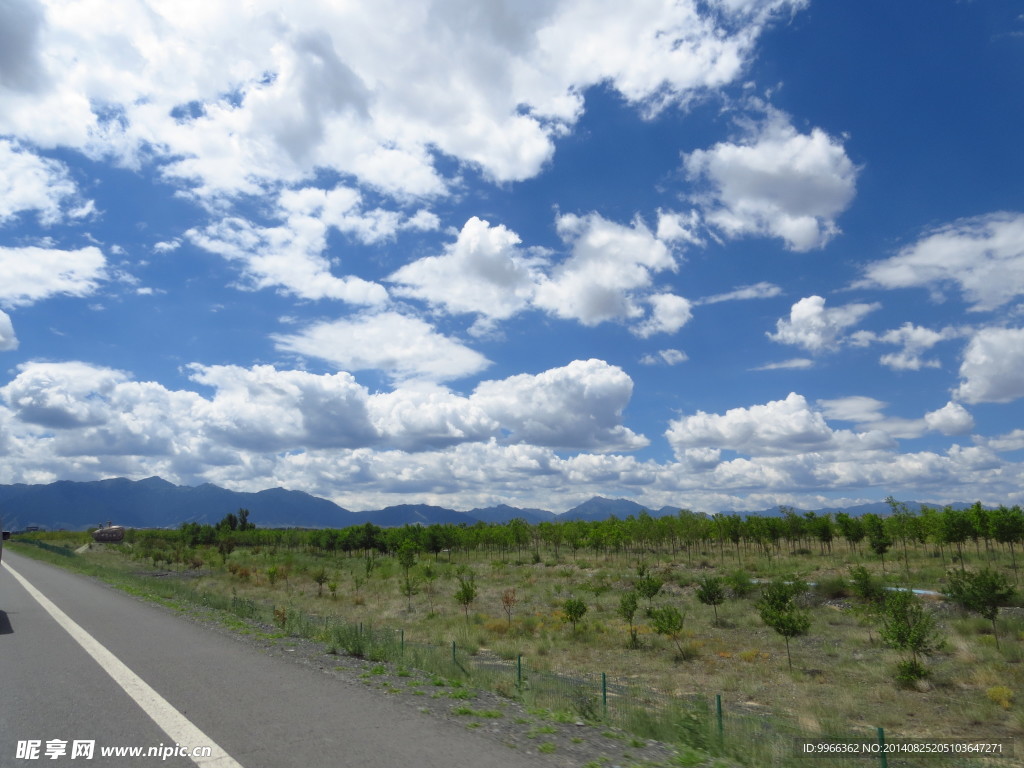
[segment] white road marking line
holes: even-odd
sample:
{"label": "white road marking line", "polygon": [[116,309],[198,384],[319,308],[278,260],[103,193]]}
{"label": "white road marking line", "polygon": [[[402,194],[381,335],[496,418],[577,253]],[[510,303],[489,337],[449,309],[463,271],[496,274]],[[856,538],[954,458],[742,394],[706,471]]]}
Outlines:
{"label": "white road marking line", "polygon": [[235,759],[177,710],[150,686],[39,591],[7,563],[0,563],[57,622],[176,744],[186,745],[190,748],[204,746],[211,747],[211,757],[189,757],[201,768],[244,768]]}

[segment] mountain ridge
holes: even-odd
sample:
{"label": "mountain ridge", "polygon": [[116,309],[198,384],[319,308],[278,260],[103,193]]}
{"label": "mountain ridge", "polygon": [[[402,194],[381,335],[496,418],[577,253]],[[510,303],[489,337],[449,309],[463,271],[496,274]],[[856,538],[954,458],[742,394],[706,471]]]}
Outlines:
{"label": "mountain ridge", "polygon": [[[463,511],[427,504],[399,504],[376,510],[355,512],[308,493],[276,487],[254,492],[231,491],[207,482],[198,486],[179,486],[156,476],[136,481],[114,477],[97,481],[56,481],[52,483],[0,485],[0,515],[6,529],[20,530],[32,525],[47,529],[84,529],[109,521],[136,528],[174,528],[185,522],[216,523],[227,514],[242,508],[250,510],[250,520],[261,527],[342,528],[369,522],[385,528],[406,525],[501,523],[518,517],[531,524],[565,520],[602,520],[613,516],[621,519],[644,512],[654,517],[676,514],[682,508],[668,505],[653,511],[634,501],[595,496],[561,513],[533,508],[519,508],[503,504]],[[885,502],[876,502],[847,508],[795,509],[799,515],[811,511],[821,514],[842,511],[855,516],[868,513],[887,514],[890,506]],[[782,515],[779,507],[756,511],[722,511],[718,514]],[[921,506],[946,506],[910,501],[904,502],[910,511],[918,511]],[[967,502],[948,505],[957,509],[970,506]]]}

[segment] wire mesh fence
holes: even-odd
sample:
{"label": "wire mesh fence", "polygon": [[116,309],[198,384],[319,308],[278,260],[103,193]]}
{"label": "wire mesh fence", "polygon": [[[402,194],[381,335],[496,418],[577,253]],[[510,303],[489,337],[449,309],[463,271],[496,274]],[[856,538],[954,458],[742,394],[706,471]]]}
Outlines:
{"label": "wire mesh fence", "polygon": [[[524,655],[509,659],[482,654],[453,642],[438,644],[411,640],[403,629],[373,626],[332,617],[314,617],[289,608],[269,608],[257,602],[235,597],[225,600],[206,595],[202,602],[251,620],[272,621],[289,635],[322,641],[328,649],[376,662],[390,662],[517,699],[530,707],[547,710],[577,721],[610,724],[640,737],[681,744],[749,766],[793,766],[797,768],[854,768],[862,766],[889,768],[984,768],[1019,764],[1011,754],[994,759],[976,754],[919,755],[884,751],[893,747],[879,729],[822,719],[827,724],[813,730],[777,713],[769,714],[736,702],[724,702],[720,695],[675,695],[601,673],[567,674],[534,668]],[[832,742],[862,745],[859,752],[809,753],[807,745]]]}

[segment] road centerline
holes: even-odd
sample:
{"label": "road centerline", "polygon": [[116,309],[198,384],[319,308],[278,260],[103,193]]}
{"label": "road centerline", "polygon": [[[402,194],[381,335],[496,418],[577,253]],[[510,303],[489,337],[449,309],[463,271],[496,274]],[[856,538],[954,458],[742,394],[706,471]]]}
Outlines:
{"label": "road centerline", "polygon": [[201,768],[244,768],[237,761],[104,646],[73,620],[6,562],[0,562],[0,566],[8,570],[12,576],[42,607],[174,742],[191,748],[203,746],[210,747],[211,753],[209,757],[188,757]]}

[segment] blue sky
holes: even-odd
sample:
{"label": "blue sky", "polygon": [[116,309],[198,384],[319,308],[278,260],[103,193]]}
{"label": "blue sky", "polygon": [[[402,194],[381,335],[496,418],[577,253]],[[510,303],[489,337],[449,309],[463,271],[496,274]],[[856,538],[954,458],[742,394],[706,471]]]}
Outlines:
{"label": "blue sky", "polygon": [[159,476],[184,485],[208,482],[243,491],[281,486],[325,496],[353,510],[420,501],[462,509],[502,502],[562,511],[596,494],[705,510],[843,506],[885,498],[1020,504],[1024,495],[1024,171],[1024,9],[1009,0],[828,3],[814,0],[475,2],[273,3],[10,0],[0,13],[0,483]]}

